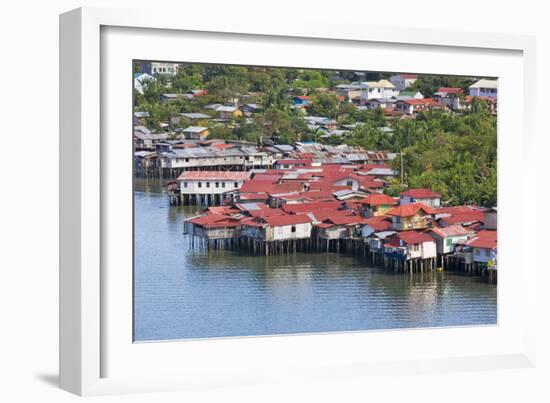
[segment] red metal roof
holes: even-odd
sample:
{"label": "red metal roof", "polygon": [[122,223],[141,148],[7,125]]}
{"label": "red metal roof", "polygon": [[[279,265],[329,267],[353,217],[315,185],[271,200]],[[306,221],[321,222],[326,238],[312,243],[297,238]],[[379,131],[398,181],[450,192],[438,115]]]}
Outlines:
{"label": "red metal roof", "polygon": [[263,219],[268,225],[273,226],[280,226],[300,224],[311,223],[312,219],[308,215],[304,214],[297,215],[280,215],[265,217]]}
{"label": "red metal roof", "polygon": [[239,199],[244,201],[249,200],[266,200],[269,198],[268,194],[264,193],[251,193],[247,194],[241,194],[239,197]]}
{"label": "red metal roof", "polygon": [[229,206],[212,206],[205,209],[210,213],[222,215],[227,215],[234,214],[239,212],[239,210],[233,207]]}
{"label": "red metal roof", "polygon": [[411,98],[409,99],[404,99],[400,101],[403,102],[409,105],[418,106],[426,105],[430,105],[437,104],[435,103],[437,102],[430,98],[418,99]]}
{"label": "red metal roof", "polygon": [[280,215],[284,215],[286,214],[282,209],[278,208],[263,208],[265,209],[253,210],[249,210],[248,213],[253,217],[268,217]]}
{"label": "red metal roof", "polygon": [[316,210],[327,209],[332,209],[336,210],[342,206],[342,202],[338,201],[331,201],[329,202],[315,202],[296,204],[286,204],[282,207],[284,211],[290,213],[311,212]]}
{"label": "red metal roof", "polygon": [[262,180],[252,180],[250,181],[246,181],[240,189],[240,194],[247,193],[266,193],[273,194],[291,192],[298,192],[303,190],[303,184],[294,182],[284,183],[275,183],[275,184],[270,181]]}
{"label": "red metal roof", "polygon": [[311,200],[320,199],[334,199],[333,195],[332,194],[333,192],[329,190],[318,190],[314,191],[309,191],[301,192],[300,194],[304,197]]}
{"label": "red metal roof", "polygon": [[364,220],[364,224],[365,224],[369,225],[372,229],[378,232],[379,231],[384,231],[390,229],[392,225],[391,221],[388,217],[384,216],[375,216],[373,217],[369,217]]}
{"label": "red metal roof", "polygon": [[440,87],[437,91],[437,92],[446,93],[458,94],[463,92],[463,90],[462,88],[454,87]]}
{"label": "red metal roof", "polygon": [[306,212],[301,212],[296,214],[310,214],[314,217],[316,221],[322,222],[330,218],[336,217],[349,216],[354,215],[353,211],[349,210],[322,209],[314,210]]}
{"label": "red metal roof", "polygon": [[434,192],[430,189],[426,188],[417,188],[415,189],[410,189],[404,192],[400,193],[400,195],[405,196],[407,196],[418,199],[419,198],[425,199],[426,198],[439,198],[441,197],[438,193]]}
{"label": "red metal roof", "polygon": [[360,202],[363,204],[372,206],[387,205],[393,205],[397,204],[397,201],[388,195],[374,193],[369,195]]}
{"label": "red metal roof", "polygon": [[224,180],[237,181],[246,180],[250,177],[250,172],[242,171],[235,172],[223,171],[186,171],[181,174],[178,178],[179,181],[186,180]]}
{"label": "red metal roof", "polygon": [[295,159],[280,159],[275,162],[275,164],[280,165],[307,165],[311,164],[311,161],[309,160],[301,159],[303,160]]}
{"label": "red metal roof", "polygon": [[386,212],[386,215],[403,217],[407,217],[416,215],[419,211],[423,211],[428,214],[434,214],[435,210],[428,206],[422,203],[410,203],[412,204],[402,205],[394,208]]}
{"label": "red metal roof", "polygon": [[465,213],[473,211],[475,209],[471,206],[465,206],[455,206],[443,207],[435,209],[437,215],[438,214],[451,214]]}
{"label": "red metal roof", "polygon": [[425,233],[412,230],[408,231],[404,231],[396,233],[392,236],[408,244],[416,244],[426,242],[434,242],[434,239]]}
{"label": "red metal roof", "polygon": [[462,224],[476,222],[476,221],[480,222],[484,222],[484,212],[480,210],[471,210],[473,211],[454,214],[448,217],[441,218],[441,221],[448,224]]}
{"label": "red metal roof", "polygon": [[497,231],[491,230],[485,230],[477,233],[476,236],[467,242],[466,241],[466,245],[477,248],[491,249],[495,249],[497,246]]}
{"label": "red metal roof", "polygon": [[210,214],[203,215],[190,220],[193,224],[201,226],[205,228],[235,227],[240,225],[239,219],[234,218],[224,215],[217,214],[213,213],[208,213]]}
{"label": "red metal roof", "polygon": [[444,238],[452,236],[459,236],[472,234],[474,232],[465,228],[460,225],[449,225],[451,226],[443,227],[436,227],[431,230],[434,233],[442,238]]}
{"label": "red metal roof", "polygon": [[333,224],[338,225],[346,225],[359,224],[363,223],[365,219],[362,217],[355,215],[349,215],[345,216],[341,216],[331,217],[325,220]]}
{"label": "red metal roof", "polygon": [[236,145],[235,144],[219,143],[215,143],[210,146],[217,148],[218,149],[227,149],[236,147]]}

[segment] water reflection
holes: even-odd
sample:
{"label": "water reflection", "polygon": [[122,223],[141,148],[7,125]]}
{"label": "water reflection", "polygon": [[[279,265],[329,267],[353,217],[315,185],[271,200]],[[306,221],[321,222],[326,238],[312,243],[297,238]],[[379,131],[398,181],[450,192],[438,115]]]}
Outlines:
{"label": "water reflection", "polygon": [[335,254],[298,254],[285,256],[250,256],[243,252],[220,251],[212,252],[191,250],[189,242],[182,234],[184,217],[197,214],[196,208],[182,206],[170,207],[158,181],[136,180],[135,209],[135,340],[148,340],[294,333],[456,325],[491,324],[496,322],[496,287],[481,282],[476,278],[444,273],[419,273],[412,275],[392,274],[382,269],[365,267],[356,258]]}

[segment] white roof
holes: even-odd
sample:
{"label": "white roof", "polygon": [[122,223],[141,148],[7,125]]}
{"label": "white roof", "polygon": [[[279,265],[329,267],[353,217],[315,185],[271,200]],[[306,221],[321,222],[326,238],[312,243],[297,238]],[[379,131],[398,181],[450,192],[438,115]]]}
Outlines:
{"label": "white roof", "polygon": [[361,83],[362,88],[363,87],[374,88],[389,88],[394,89],[395,87],[391,82],[385,79],[381,79],[383,80],[365,82]]}
{"label": "white roof", "polygon": [[183,132],[194,133],[199,133],[205,130],[209,130],[208,129],[207,127],[194,126],[190,126],[183,130]]}
{"label": "white roof", "polygon": [[492,88],[497,89],[498,85],[498,80],[482,79],[481,79],[469,87],[470,88]]}
{"label": "white roof", "polygon": [[219,107],[215,109],[218,112],[233,112],[239,108],[236,106],[219,106]]}

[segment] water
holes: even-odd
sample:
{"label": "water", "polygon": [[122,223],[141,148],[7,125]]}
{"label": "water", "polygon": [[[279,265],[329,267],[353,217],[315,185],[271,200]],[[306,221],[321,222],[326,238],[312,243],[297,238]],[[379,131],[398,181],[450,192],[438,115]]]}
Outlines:
{"label": "water", "polygon": [[199,213],[196,208],[187,206],[170,206],[158,180],[135,180],[135,216],[134,337],[136,341],[343,331],[444,326],[496,324],[497,298],[496,286],[481,282],[478,278],[446,273],[420,273],[412,275],[394,274],[379,268],[364,267],[357,258],[333,254],[303,254],[265,257],[227,251],[211,252],[190,250],[188,239],[182,235],[184,217]]}

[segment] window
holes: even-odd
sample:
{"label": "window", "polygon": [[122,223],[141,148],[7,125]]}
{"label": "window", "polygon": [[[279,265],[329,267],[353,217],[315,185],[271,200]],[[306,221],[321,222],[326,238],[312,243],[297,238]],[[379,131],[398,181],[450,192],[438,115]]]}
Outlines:
{"label": "window", "polygon": [[219,188],[219,182],[215,182],[215,187],[218,188]]}
{"label": "window", "polygon": [[224,182],[222,182],[222,188],[225,188],[226,183]]}
{"label": "window", "polygon": [[446,246],[452,246],[453,243],[453,239],[451,238],[446,238],[446,242],[445,240]]}
{"label": "window", "polygon": [[188,182],[185,182],[183,183],[185,188],[189,187],[188,186]]}
{"label": "window", "polygon": [[401,217],[397,216],[396,215],[395,220],[396,224],[401,224]]}
{"label": "window", "polygon": [[189,162],[189,158],[185,158],[185,162]]}
{"label": "window", "polygon": [[209,188],[210,186],[210,182],[206,182],[206,187]]}
{"label": "window", "polygon": [[348,180],[346,183],[347,186],[353,186],[353,181],[352,180]]}
{"label": "window", "polygon": [[234,187],[237,188],[238,186],[238,182],[234,182]]}
{"label": "window", "polygon": [[296,227],[297,226],[293,225],[291,227],[291,232],[294,233],[296,232]]}
{"label": "window", "polygon": [[419,244],[413,244],[411,248],[412,251],[418,251],[419,249]]}
{"label": "window", "polygon": [[480,254],[480,250],[479,249],[475,249],[475,255],[479,256]]}
{"label": "window", "polygon": [[198,187],[201,188],[202,188],[202,182],[198,182]]}

